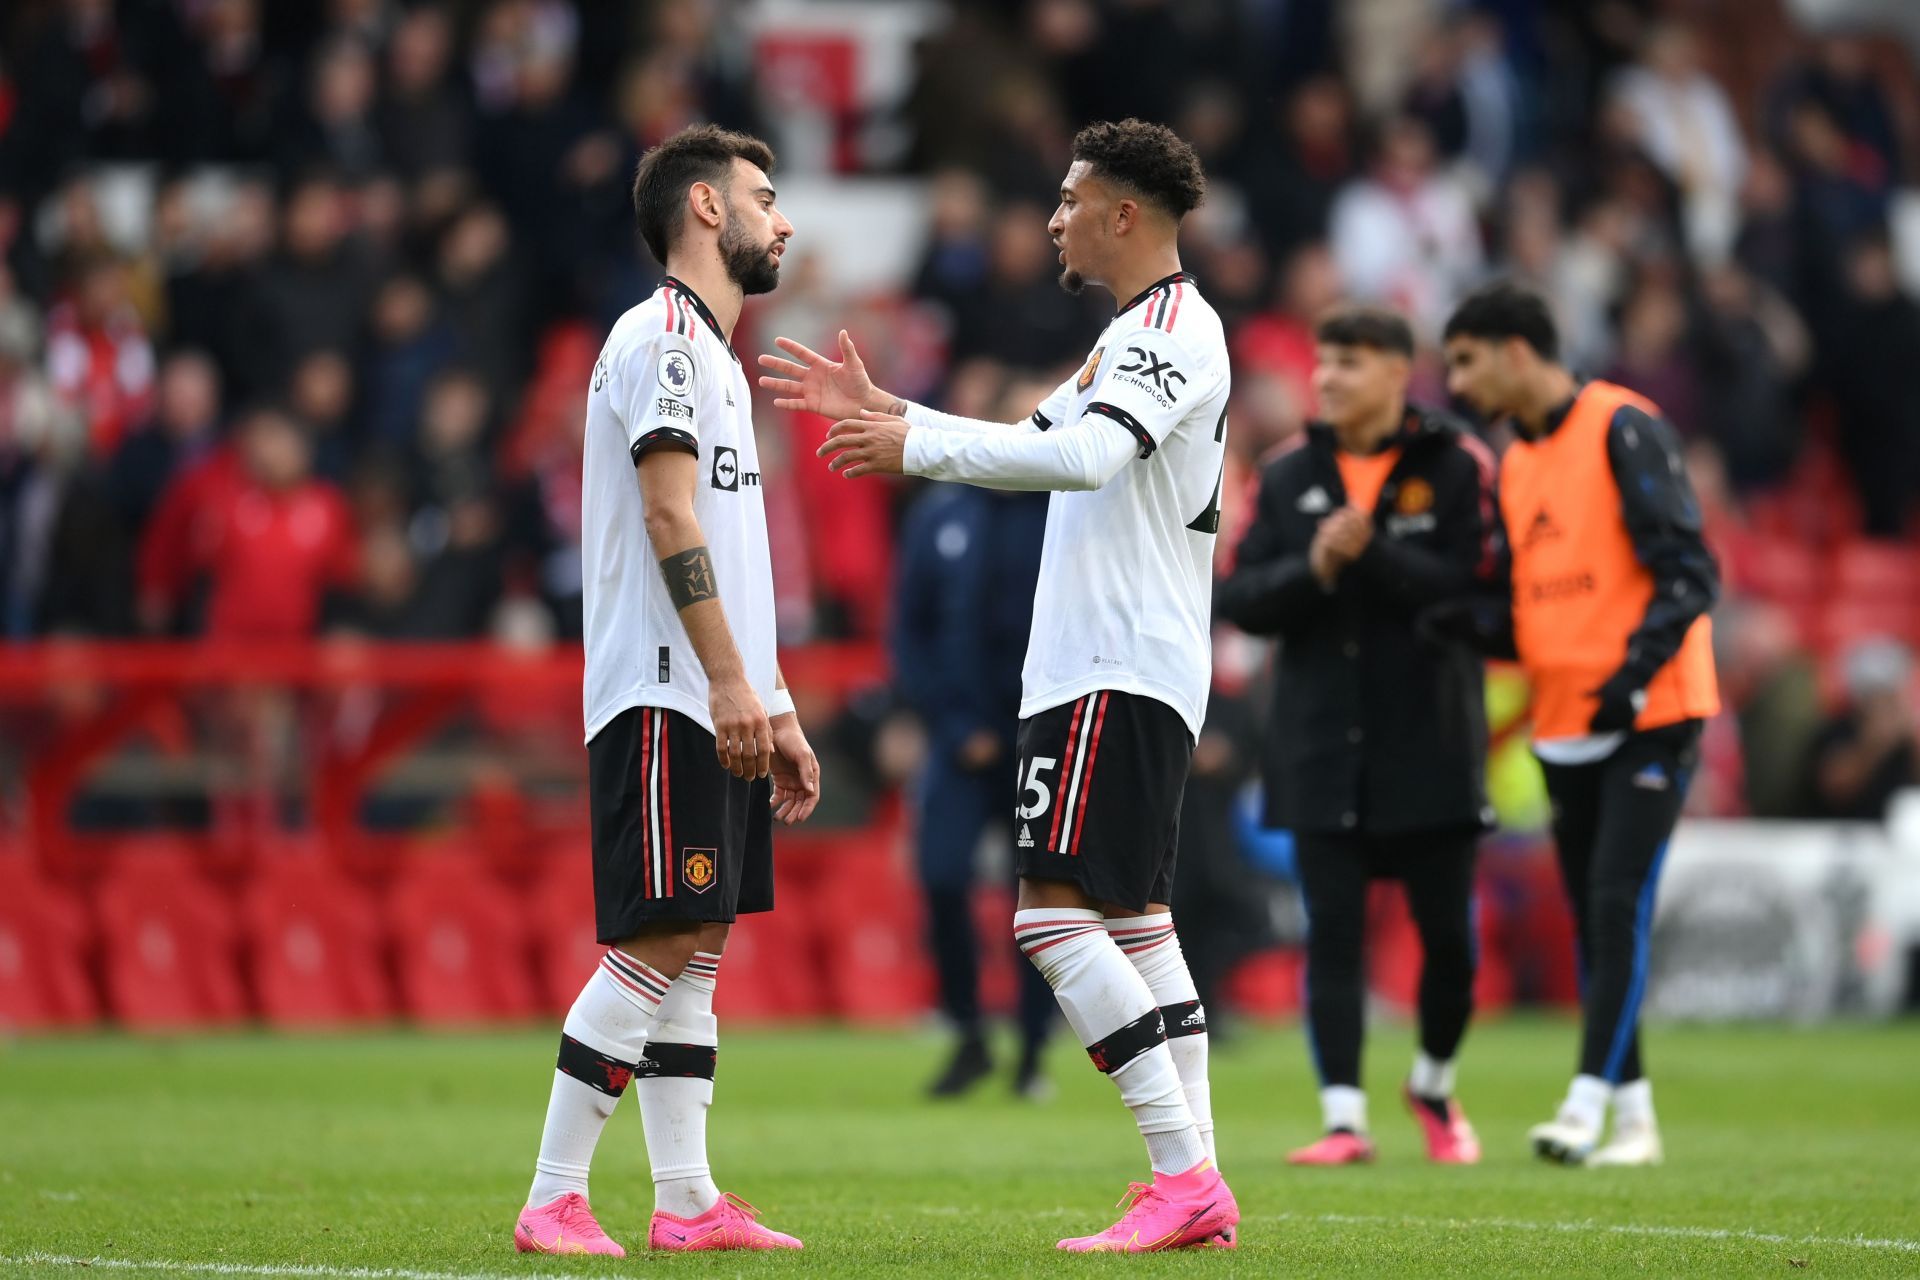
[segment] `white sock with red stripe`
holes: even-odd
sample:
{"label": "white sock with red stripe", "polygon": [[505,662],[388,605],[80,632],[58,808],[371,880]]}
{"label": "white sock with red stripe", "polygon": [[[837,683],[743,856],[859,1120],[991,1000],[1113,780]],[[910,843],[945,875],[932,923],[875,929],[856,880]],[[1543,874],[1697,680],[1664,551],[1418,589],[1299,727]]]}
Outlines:
{"label": "white sock with red stripe", "polygon": [[[611,948],[579,994],[564,1023],[563,1034],[620,1063],[637,1063],[643,1055],[661,1000],[672,984],[658,971]],[[587,1196],[590,1163],[601,1133],[618,1104],[618,1097],[604,1093],[556,1069],[528,1205],[541,1206],[570,1191]]]}
{"label": "white sock with red stripe", "polygon": [[[1081,1043],[1091,1050],[1121,1030],[1156,1012],[1158,1006],[1144,979],[1108,935],[1100,912],[1081,909],[1018,910],[1014,918],[1016,939],[1022,951],[1050,983],[1065,1016]],[[1155,1173],[1180,1174],[1201,1163],[1208,1156],[1164,1039],[1109,1073],[1144,1137]]]}
{"label": "white sock with red stripe", "polygon": [[1208,1070],[1209,1047],[1204,1008],[1199,1006],[1197,992],[1174,928],[1171,913],[1158,915],[1105,919],[1106,930],[1146,982],[1154,999],[1164,1012],[1172,1006],[1193,1005],[1183,1016],[1190,1026],[1175,1026],[1169,1014],[1168,1046],[1208,1156],[1217,1164]]}
{"label": "white sock with red stripe", "polygon": [[[656,1210],[687,1218],[699,1217],[720,1201],[720,1191],[711,1177],[706,1138],[708,1113],[715,1093],[712,1078],[669,1076],[642,1076],[633,1083],[641,1110],[652,1178],[655,1184]],[[720,954],[697,952],[662,1000],[651,1038],[657,1044],[717,1046],[717,1021],[712,1011]]]}

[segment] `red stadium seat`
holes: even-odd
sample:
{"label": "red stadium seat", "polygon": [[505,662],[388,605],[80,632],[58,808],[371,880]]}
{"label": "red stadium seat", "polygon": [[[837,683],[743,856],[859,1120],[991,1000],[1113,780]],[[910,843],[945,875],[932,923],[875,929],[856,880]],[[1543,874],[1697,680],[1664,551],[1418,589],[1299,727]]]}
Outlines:
{"label": "red stadium seat", "polygon": [[1743,567],[1744,585],[1756,594],[1781,604],[1796,613],[1817,600],[1823,588],[1824,566],[1821,557],[1804,542],[1774,537],[1754,539],[1745,556]]}
{"label": "red stadium seat", "polygon": [[1908,544],[1856,538],[1842,544],[1834,552],[1832,586],[1839,595],[1852,599],[1897,599],[1911,601],[1920,589],[1920,553]]}
{"label": "red stadium seat", "polygon": [[825,966],[828,1006],[833,1013],[854,1021],[894,1022],[921,1016],[933,1001],[933,981],[925,943],[921,894],[907,866],[897,829],[883,826],[845,834],[820,869],[822,876],[809,918],[823,926],[817,940]]}
{"label": "red stadium seat", "polygon": [[208,1025],[238,1021],[247,1011],[238,971],[236,914],[230,897],[206,881],[191,850],[168,840],[140,841],[150,847],[126,849],[114,855],[96,898],[104,954],[108,1006],[115,1017],[136,1028],[165,1028]]}
{"label": "red stadium seat", "polygon": [[596,941],[590,848],[583,844],[548,857],[539,872],[531,923],[540,1006],[550,1012],[565,1013],[597,966],[606,947]]}
{"label": "red stadium seat", "polygon": [[527,957],[527,910],[488,876],[478,856],[436,852],[410,855],[388,893],[386,918],[397,967],[401,1009],[410,1017],[429,1023],[470,1023],[500,1018],[525,1018],[535,1013],[539,1006]]}
{"label": "red stadium seat", "polygon": [[732,929],[720,969],[715,1000],[715,1013],[725,1021],[770,1021],[818,1017],[825,1011],[824,994],[817,961],[801,925],[806,908],[794,900],[784,882],[779,887],[779,907],[775,912],[741,917]]}
{"label": "red stadium seat", "polygon": [[379,915],[373,898],[315,851],[264,859],[244,892],[241,915],[246,936],[253,988],[264,1019],[279,1026],[332,1025],[391,1016],[393,1004],[383,962]]}
{"label": "red stadium seat", "polygon": [[90,934],[85,913],[74,896],[39,877],[23,854],[0,854],[0,1028],[15,1031],[88,1024],[100,1018],[100,1001],[86,970],[86,949]]}
{"label": "red stadium seat", "polygon": [[1225,998],[1233,1009],[1246,1016],[1258,1018],[1275,1018],[1296,1015],[1301,1011],[1304,994],[1304,956],[1301,948],[1275,948],[1257,952],[1241,960],[1228,975],[1223,985]]}

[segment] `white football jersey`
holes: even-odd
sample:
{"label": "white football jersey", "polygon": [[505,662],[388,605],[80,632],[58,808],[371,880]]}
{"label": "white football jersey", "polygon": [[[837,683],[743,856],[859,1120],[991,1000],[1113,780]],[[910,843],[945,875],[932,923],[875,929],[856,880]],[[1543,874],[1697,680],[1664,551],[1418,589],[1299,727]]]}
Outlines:
{"label": "white football jersey", "polygon": [[687,286],[669,277],[658,291],[618,319],[594,367],[585,425],[582,530],[585,653],[584,706],[587,740],[623,710],[640,705],[678,710],[712,732],[707,678],[672,602],[647,531],[636,465],[645,448],[665,442],[696,449],[700,466],[693,508],[709,549],[720,599],[749,680],[764,704],[774,693],[777,661],[772,573],[747,374],[705,304]]}
{"label": "white football jersey", "polygon": [[1031,420],[1042,431],[1097,413],[1125,426],[1139,441],[1139,458],[1098,490],[1052,494],[1023,681],[1023,719],[1104,688],[1163,700],[1182,715],[1197,740],[1204,717],[1211,677],[1211,565],[1219,518],[1231,378],[1223,324],[1184,271],[1161,281],[1119,310],[1081,369],[1043,402]]}

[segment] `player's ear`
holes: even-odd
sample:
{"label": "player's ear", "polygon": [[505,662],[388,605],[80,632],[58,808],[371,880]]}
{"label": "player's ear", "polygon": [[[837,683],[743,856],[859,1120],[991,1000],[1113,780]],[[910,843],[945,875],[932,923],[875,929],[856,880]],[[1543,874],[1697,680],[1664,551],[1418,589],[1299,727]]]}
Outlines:
{"label": "player's ear", "polygon": [[1139,205],[1134,199],[1122,198],[1114,204],[1113,234],[1117,236],[1127,234],[1136,224],[1140,215]]}
{"label": "player's ear", "polygon": [[719,228],[724,218],[720,193],[711,183],[695,182],[689,187],[688,200],[695,217],[711,228]]}

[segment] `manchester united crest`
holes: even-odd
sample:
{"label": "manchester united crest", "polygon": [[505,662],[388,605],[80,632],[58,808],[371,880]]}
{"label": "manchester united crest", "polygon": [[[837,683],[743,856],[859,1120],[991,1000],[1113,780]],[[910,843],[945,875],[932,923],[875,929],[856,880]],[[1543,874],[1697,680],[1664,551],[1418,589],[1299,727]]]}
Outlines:
{"label": "manchester united crest", "polygon": [[1400,487],[1396,504],[1397,513],[1401,515],[1417,515],[1426,513],[1433,507],[1435,495],[1431,484],[1417,477],[1406,480]]}
{"label": "manchester united crest", "polygon": [[1077,380],[1077,390],[1084,391],[1092,385],[1098,370],[1104,351],[1104,347],[1095,349]]}
{"label": "manchester united crest", "polygon": [[695,892],[702,893],[711,887],[715,879],[715,850],[688,848],[683,851],[682,864],[682,877],[685,884]]}

